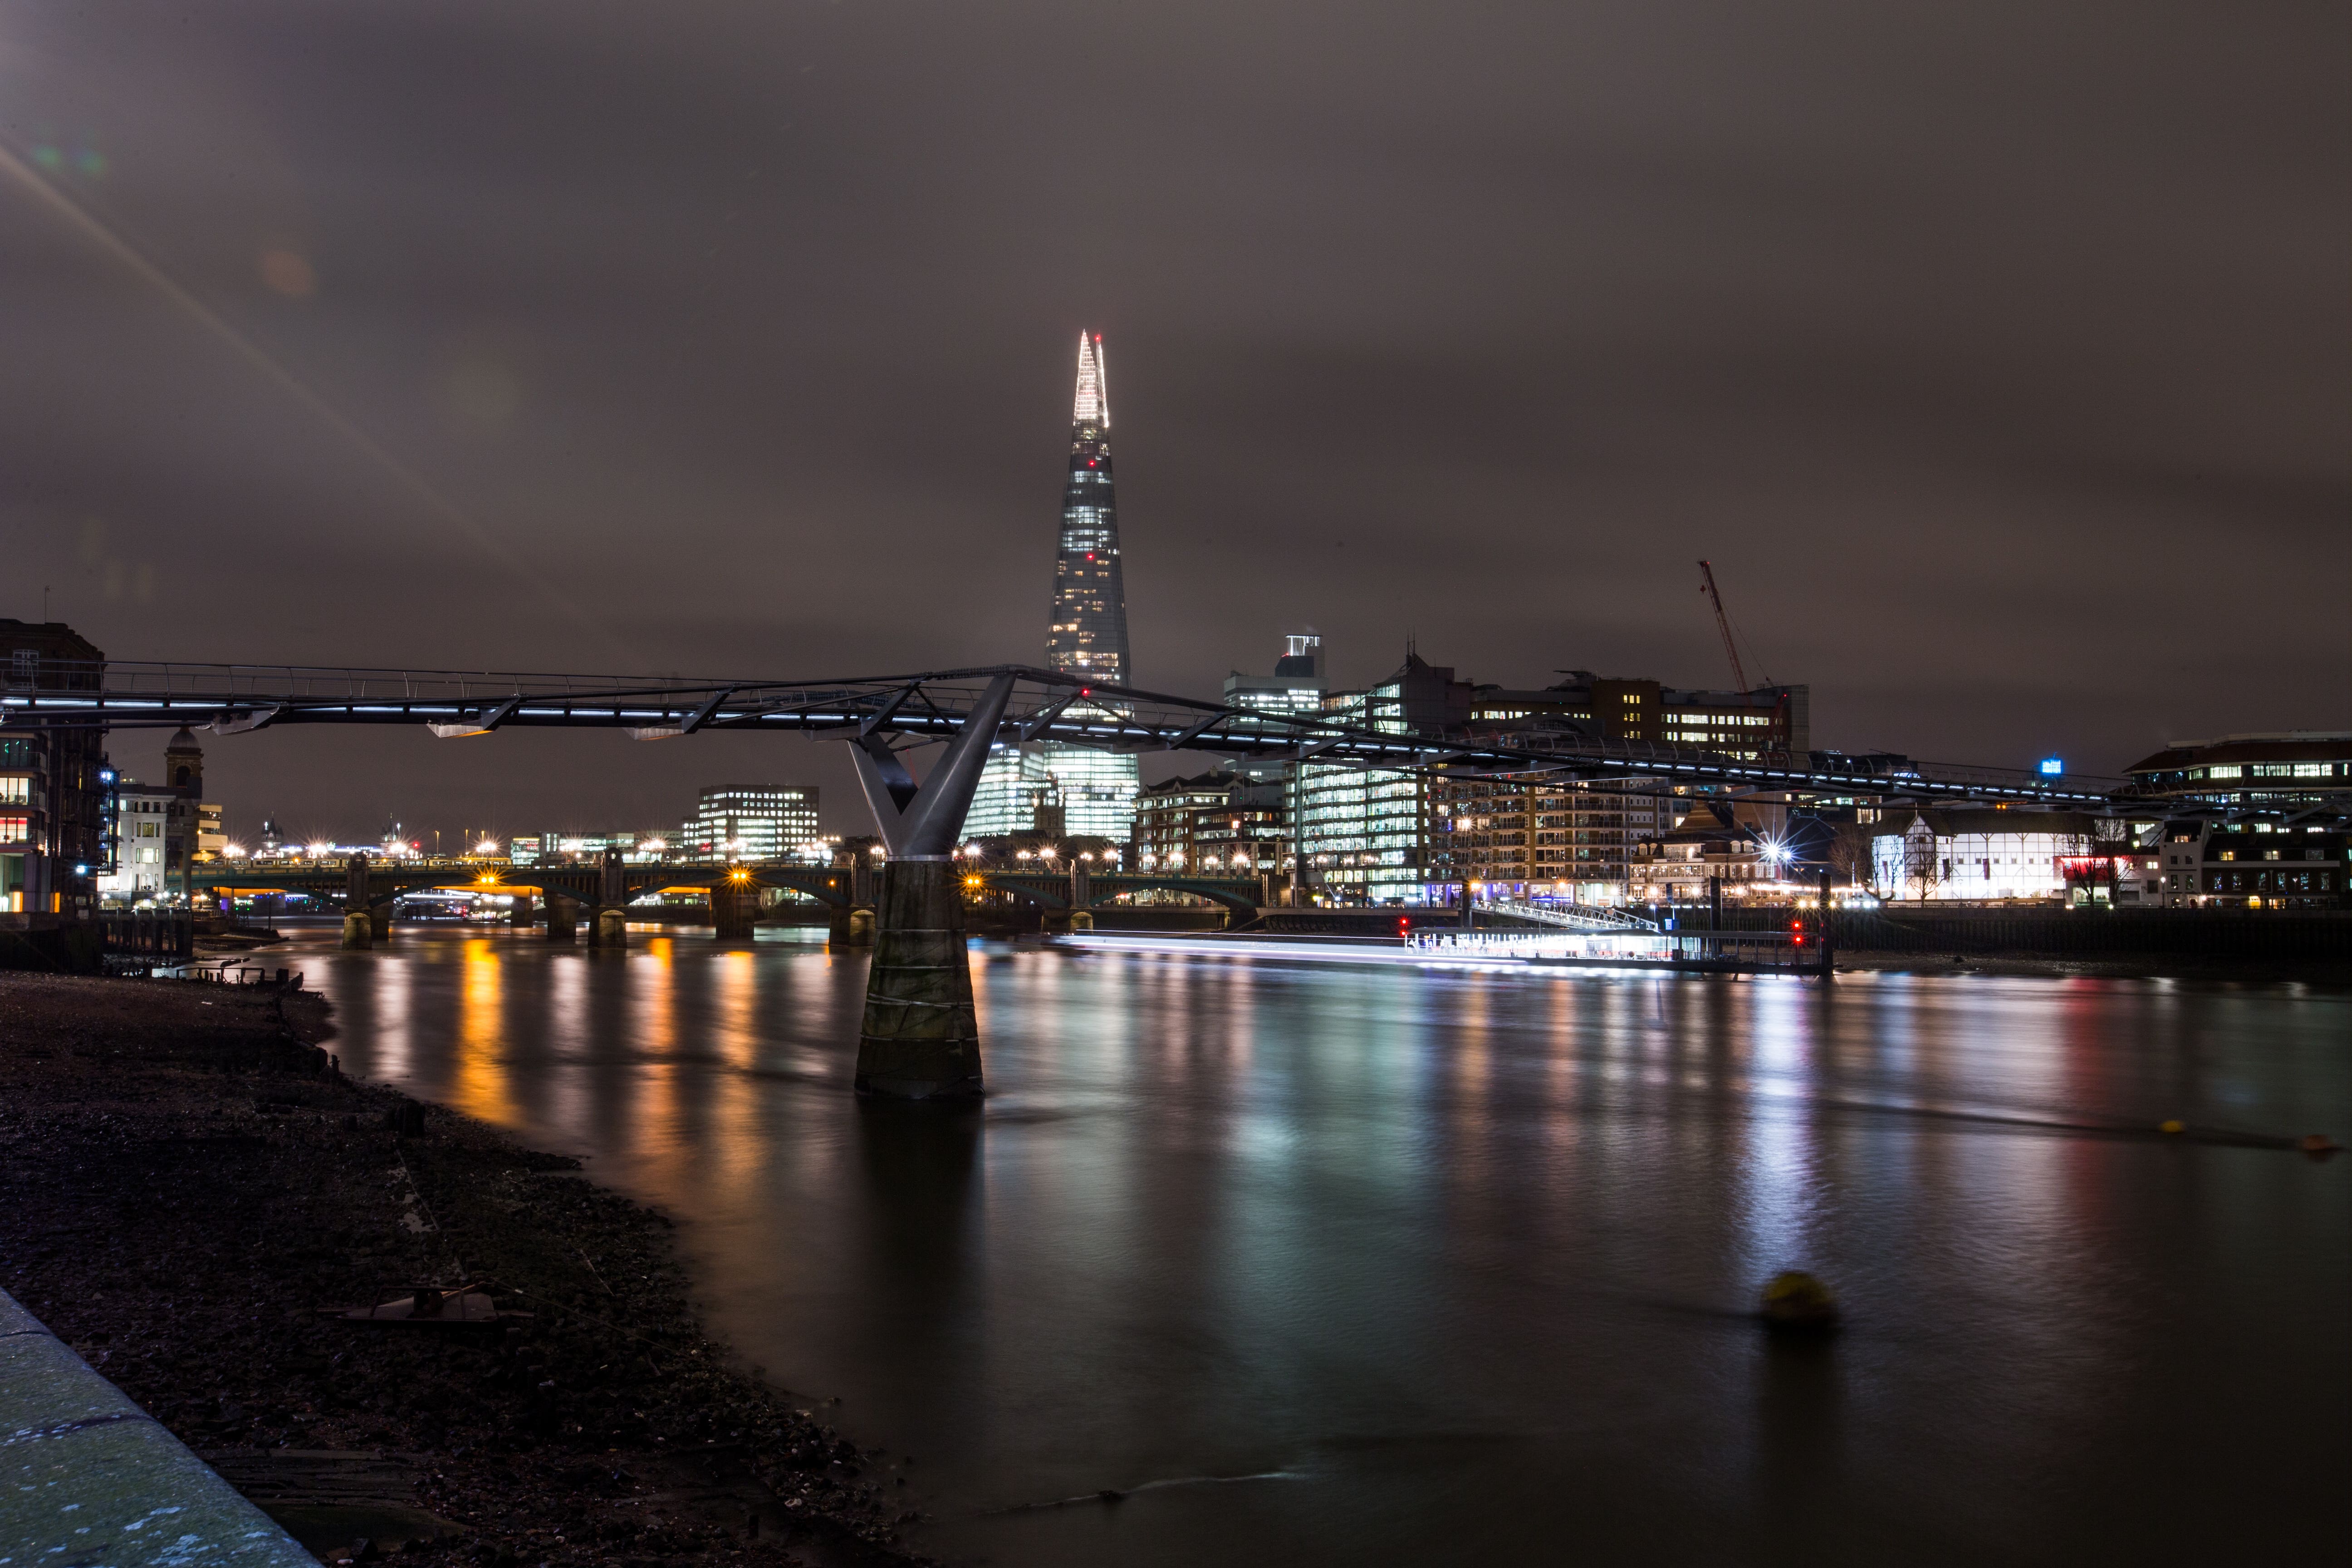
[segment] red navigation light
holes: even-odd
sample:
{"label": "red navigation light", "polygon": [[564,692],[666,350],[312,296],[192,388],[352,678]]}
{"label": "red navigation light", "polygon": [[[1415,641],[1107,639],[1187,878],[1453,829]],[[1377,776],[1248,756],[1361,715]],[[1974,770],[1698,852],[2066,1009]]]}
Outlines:
{"label": "red navigation light", "polygon": [[1096,559],[1094,552],[1087,552],[1087,559],[1091,562]]}
{"label": "red navigation light", "polygon": [[1089,459],[1087,466],[1091,468],[1097,466],[1097,460],[1094,459]]}
{"label": "red navigation light", "polygon": [[1082,697],[1091,696],[1091,688],[1081,688],[1079,694]]}

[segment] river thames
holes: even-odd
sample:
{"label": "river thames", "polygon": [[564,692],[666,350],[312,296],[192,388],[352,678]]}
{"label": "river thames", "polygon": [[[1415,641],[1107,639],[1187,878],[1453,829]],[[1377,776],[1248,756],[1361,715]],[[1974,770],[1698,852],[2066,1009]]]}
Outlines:
{"label": "river thames", "polygon": [[[856,1439],[915,1456],[916,1542],[953,1561],[1023,1564],[1694,1563],[2212,1561],[2352,1551],[2352,1163],[2231,1143],[2230,1134],[2345,1134],[2352,1110],[2352,998],[2302,986],[1848,973],[1834,983],[1614,975],[1512,976],[976,946],[971,958],[992,1094],[978,1111],[858,1104],[849,1090],[866,959],[788,931],[747,945],[638,931],[623,955],[500,935],[402,927],[389,950],[345,955],[317,933],[276,951],[333,1000],[342,1065],[587,1160],[589,1174],[676,1217],[714,1331]],[[1822,1343],[1773,1341],[1747,1316],[1764,1280],[1786,1267],[1813,1270],[1839,1291],[1848,1327]]]}

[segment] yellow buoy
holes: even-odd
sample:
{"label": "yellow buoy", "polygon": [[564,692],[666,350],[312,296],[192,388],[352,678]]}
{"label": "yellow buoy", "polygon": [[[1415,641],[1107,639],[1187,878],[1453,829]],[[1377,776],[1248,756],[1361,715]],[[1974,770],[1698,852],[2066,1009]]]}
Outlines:
{"label": "yellow buoy", "polygon": [[1768,1325],[1777,1328],[1822,1329],[1835,1324],[1840,1311],[1832,1291],[1820,1279],[1804,1271],[1788,1270],[1776,1275],[1765,1287],[1760,1300],[1761,1315]]}

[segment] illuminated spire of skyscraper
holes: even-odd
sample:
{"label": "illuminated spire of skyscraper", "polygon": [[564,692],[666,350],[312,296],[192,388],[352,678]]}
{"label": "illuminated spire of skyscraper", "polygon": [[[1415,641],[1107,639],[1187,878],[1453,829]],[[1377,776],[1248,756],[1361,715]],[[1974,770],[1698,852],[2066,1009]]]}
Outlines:
{"label": "illuminated spire of skyscraper", "polygon": [[1080,339],[1077,387],[1074,413],[1074,424],[1082,426],[1092,423],[1107,430],[1110,424],[1107,396],[1107,382],[1099,333],[1090,337],[1082,331]]}
{"label": "illuminated spire of skyscraper", "polygon": [[[1108,685],[1126,684],[1131,677],[1119,541],[1109,446],[1108,394],[1100,335],[1080,334],[1071,451],[1059,529],[1053,606],[1046,647],[1048,667]],[[983,773],[966,825],[974,838],[1033,830],[1052,816],[1058,832],[1124,841],[1130,837],[1139,778],[1137,757],[1065,745],[999,743]]]}
{"label": "illuminated spire of skyscraper", "polygon": [[1062,513],[1047,658],[1048,666],[1118,685],[1129,681],[1131,674],[1111,456],[1108,439],[1109,418],[1100,336],[1080,334],[1071,454]]}

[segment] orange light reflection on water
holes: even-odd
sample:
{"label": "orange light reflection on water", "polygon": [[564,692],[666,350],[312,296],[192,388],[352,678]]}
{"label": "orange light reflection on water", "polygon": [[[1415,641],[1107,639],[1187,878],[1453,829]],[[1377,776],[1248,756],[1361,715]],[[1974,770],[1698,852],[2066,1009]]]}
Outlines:
{"label": "orange light reflection on water", "polygon": [[719,1019],[713,1046],[716,1055],[731,1071],[710,1075],[699,1154],[707,1163],[706,1176],[732,1202],[741,1201],[764,1165],[768,1144],[761,1135],[757,1070],[761,1063],[761,1039],[759,1025],[760,971],[753,952],[737,949],[718,955],[716,983]]}
{"label": "orange light reflection on water", "polygon": [[500,952],[490,940],[478,938],[466,941],[460,960],[461,978],[457,999],[453,1100],[465,1113],[500,1126],[511,1125],[516,1110],[502,1053],[504,980]]}
{"label": "orange light reflection on water", "polygon": [[684,1077],[677,1058],[677,992],[673,942],[658,938],[641,954],[629,959],[626,1017],[630,1038],[614,1043],[610,1055],[616,1062],[625,1063],[623,1079],[635,1079],[638,1099],[629,1121],[629,1135],[637,1153],[659,1162],[676,1153],[684,1140],[679,1123]]}

